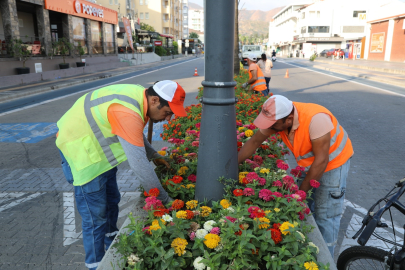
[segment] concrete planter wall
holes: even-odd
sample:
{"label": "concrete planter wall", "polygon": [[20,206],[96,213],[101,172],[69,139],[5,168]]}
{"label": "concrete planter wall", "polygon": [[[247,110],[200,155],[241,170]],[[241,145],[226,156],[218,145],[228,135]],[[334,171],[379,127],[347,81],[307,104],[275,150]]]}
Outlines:
{"label": "concrete planter wall", "polygon": [[[320,251],[317,257],[318,261],[326,265],[328,262],[330,265],[330,270],[337,270],[336,266],[333,259],[330,254],[328,249],[317,226],[313,217],[308,215],[307,219],[307,223],[315,227],[315,229],[307,236],[314,244],[318,246]],[[121,255],[117,253],[114,248],[110,247],[106,253],[97,270],[121,270],[123,267],[124,261]],[[139,196],[138,199],[134,201],[132,212],[133,216],[142,217],[147,217],[147,212],[142,209],[144,205],[144,201]],[[130,224],[130,220],[128,217],[123,224],[120,230],[118,235],[128,233],[128,231],[125,227]],[[117,242],[117,236],[114,240],[112,245]]]}

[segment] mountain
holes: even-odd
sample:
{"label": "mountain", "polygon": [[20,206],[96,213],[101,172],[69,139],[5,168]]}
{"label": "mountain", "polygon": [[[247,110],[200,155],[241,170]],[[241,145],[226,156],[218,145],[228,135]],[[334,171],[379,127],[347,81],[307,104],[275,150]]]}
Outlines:
{"label": "mountain", "polygon": [[253,10],[239,10],[239,34],[242,35],[249,36],[255,33],[259,35],[263,34],[264,35],[268,33],[269,23],[274,15],[284,8],[284,6],[273,9],[269,11]]}

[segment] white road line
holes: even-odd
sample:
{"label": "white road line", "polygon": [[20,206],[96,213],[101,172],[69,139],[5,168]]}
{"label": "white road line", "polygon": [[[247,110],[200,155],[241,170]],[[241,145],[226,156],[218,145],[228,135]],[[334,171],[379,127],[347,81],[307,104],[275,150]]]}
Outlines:
{"label": "white road line", "polygon": [[58,100],[78,94],[91,91],[102,87],[117,83],[118,82],[130,79],[141,76],[158,71],[169,68],[186,63],[197,60],[201,58],[197,58],[180,63],[172,65],[162,68],[144,73],[137,75],[132,76],[127,78],[115,81],[111,83],[106,84],[95,87],[85,90],[66,95],[56,98],[45,101],[31,105],[16,109],[2,113],[0,113],[0,117],[6,115],[16,112],[35,107],[41,105],[45,104]]}
{"label": "white road line", "polygon": [[389,93],[403,97],[405,97],[405,95],[403,94],[401,94],[388,90],[373,86],[372,86],[362,83],[350,80],[336,76],[332,75],[317,71],[315,71],[311,69],[299,66],[282,61],[278,61],[280,62],[289,65],[304,69],[317,73],[340,79],[346,81],[369,87],[372,88],[385,92]]}
{"label": "white road line", "polygon": [[0,193],[0,204],[6,203],[5,202],[22,196],[26,194],[27,193],[21,192],[15,192],[11,193]]}
{"label": "white road line", "polygon": [[[0,212],[1,212],[8,209],[35,198],[45,193],[43,192],[39,193],[34,193],[26,197],[19,199],[13,201],[8,204],[6,204],[2,206],[0,206]],[[20,195],[16,195],[16,197],[20,197]]]}

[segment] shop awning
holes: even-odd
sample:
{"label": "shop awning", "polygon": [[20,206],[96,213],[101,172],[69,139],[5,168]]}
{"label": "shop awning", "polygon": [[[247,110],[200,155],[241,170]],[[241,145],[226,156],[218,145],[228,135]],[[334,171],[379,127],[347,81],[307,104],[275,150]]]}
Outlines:
{"label": "shop awning", "polygon": [[162,34],[160,34],[160,36],[173,39],[173,36]]}

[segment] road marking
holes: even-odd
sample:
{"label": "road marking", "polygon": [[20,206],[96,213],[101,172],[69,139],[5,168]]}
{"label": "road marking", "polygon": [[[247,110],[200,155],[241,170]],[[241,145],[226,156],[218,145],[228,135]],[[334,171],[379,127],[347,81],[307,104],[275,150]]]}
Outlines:
{"label": "road marking", "polygon": [[[308,70],[313,72],[318,73],[332,77],[340,79],[346,81],[369,87],[372,88],[385,92],[397,95],[403,97],[405,97],[405,95],[404,94],[400,94],[392,91],[377,87],[368,85],[363,83],[358,82],[333,75],[318,71],[315,71],[311,69],[299,66],[282,61],[279,61],[282,63],[300,68]],[[398,85],[397,87],[399,87]]]}
{"label": "road marking", "polygon": [[[63,192],[63,214],[64,218],[63,229],[63,246],[70,245],[82,239],[82,231],[77,232],[76,225],[75,217],[74,192]],[[140,192],[121,192],[121,200],[119,204],[120,211],[118,218],[126,218],[128,214],[132,211],[133,208],[131,202],[140,196]]]}
{"label": "road marking", "polygon": [[[20,198],[22,199],[13,200],[11,199],[20,197],[27,193],[22,194],[19,192],[18,192],[14,194],[12,193],[0,193],[0,198],[5,201],[0,201],[0,203],[10,201],[10,200],[12,201],[1,206],[0,207],[0,212],[6,210],[33,199],[39,196],[44,194],[44,192],[36,193],[34,193],[26,197]],[[1,197],[1,194],[7,194],[3,197]],[[10,197],[7,200],[7,195]]]}
{"label": "road marking", "polygon": [[200,60],[200,58],[196,58],[198,59],[193,59],[176,64],[172,65],[166,67],[151,71],[129,77],[109,83],[105,84],[85,90],[66,95],[56,98],[48,100],[42,102],[16,109],[1,113],[0,112],[0,117],[6,115],[16,112],[35,107],[41,105],[45,104],[65,98],[82,93],[88,92],[92,90],[98,89],[106,86],[114,84],[118,82],[130,79],[141,76],[158,71],[169,68],[186,63],[197,60]]}
{"label": "road marking", "polygon": [[58,129],[56,123],[9,123],[5,124],[0,124],[0,142],[5,142],[18,143],[22,142],[29,143],[36,143],[44,139],[57,133]]}

